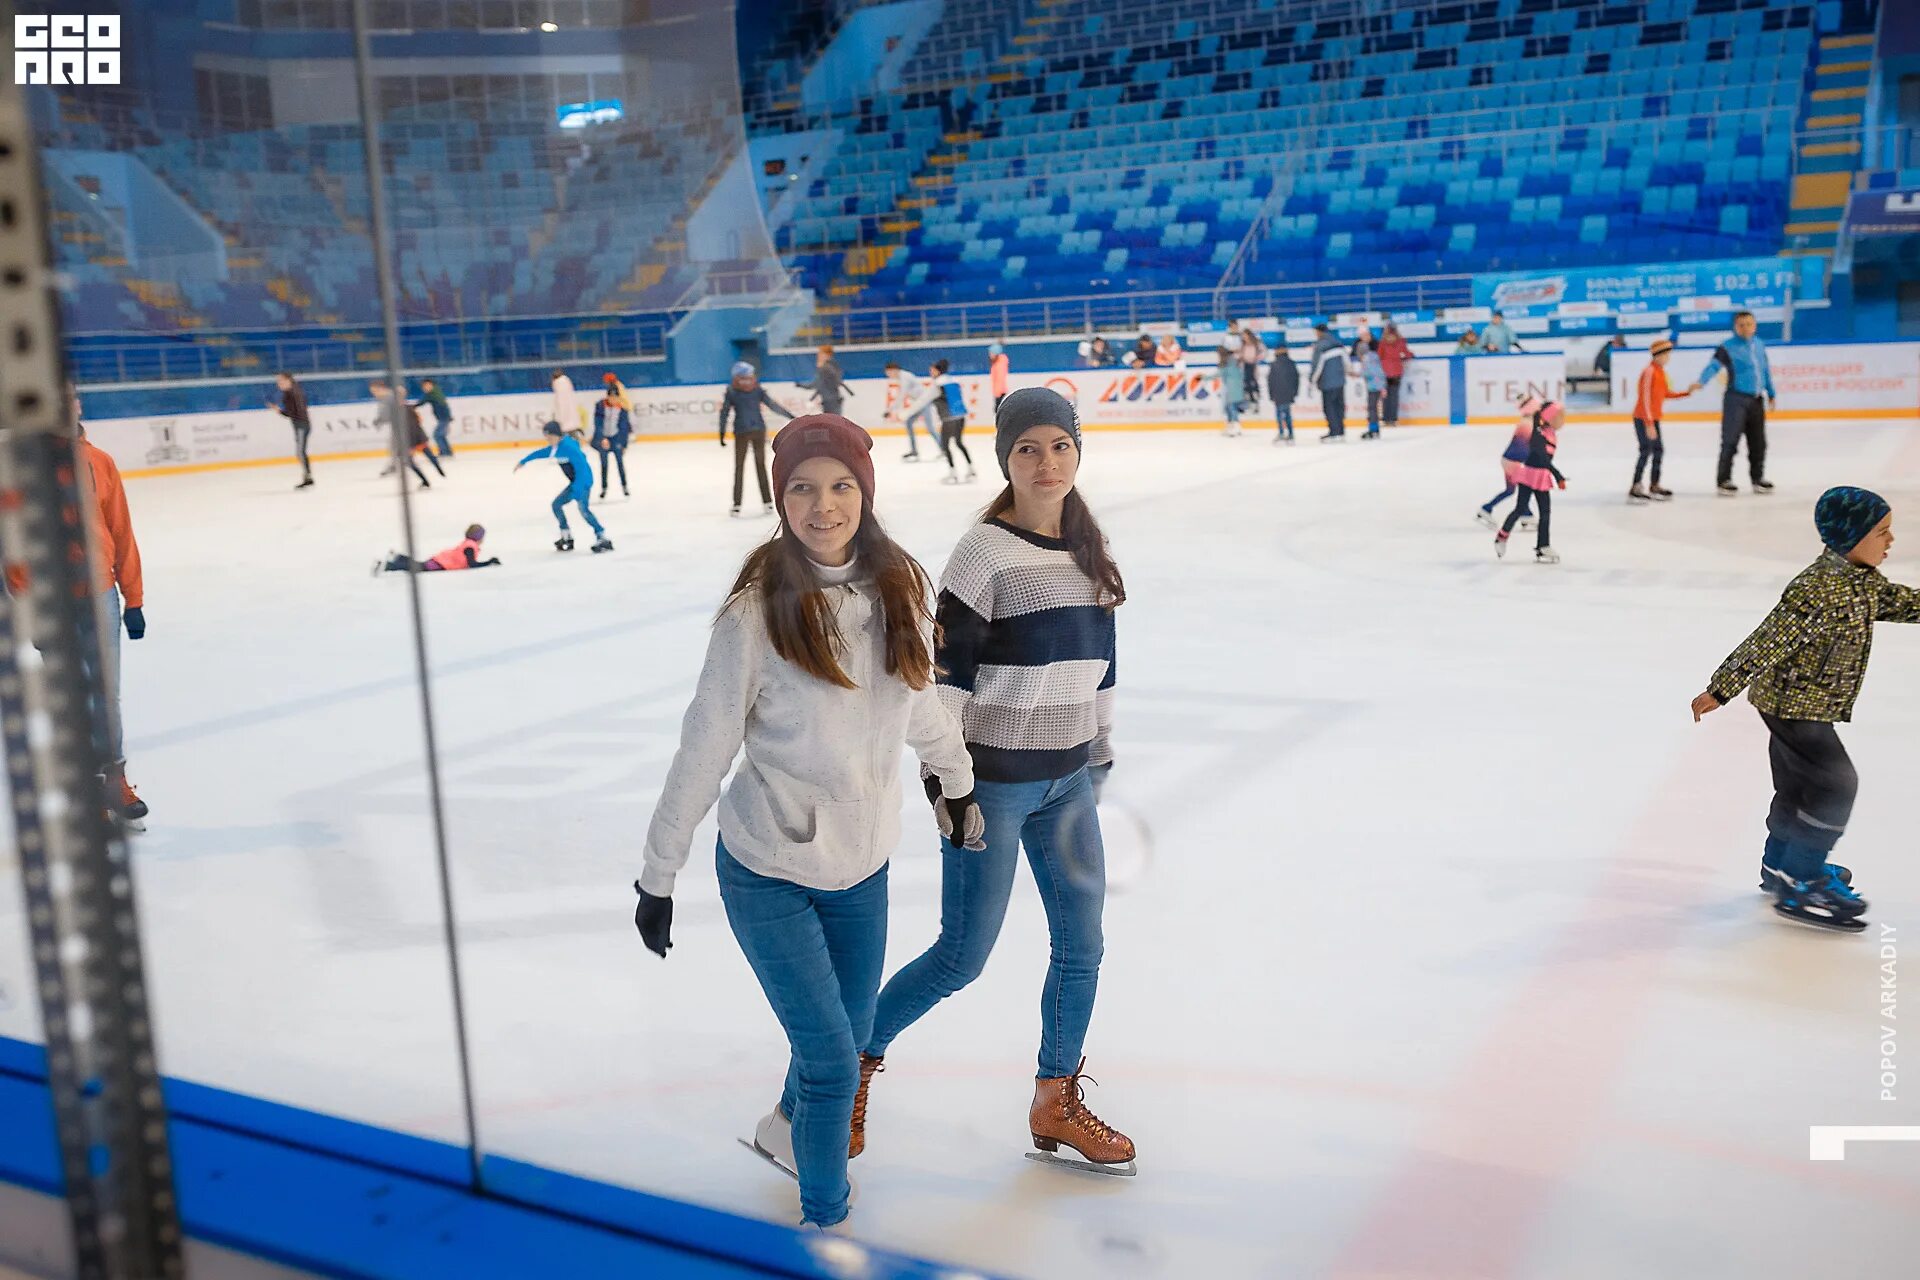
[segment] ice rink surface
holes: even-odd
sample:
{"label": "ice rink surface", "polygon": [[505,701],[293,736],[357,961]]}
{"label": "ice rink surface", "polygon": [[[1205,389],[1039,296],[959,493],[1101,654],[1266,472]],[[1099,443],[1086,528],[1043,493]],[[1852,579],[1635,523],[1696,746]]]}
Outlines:
{"label": "ice rink surface", "polygon": [[[1574,419],[1558,457],[1573,486],[1555,499],[1556,568],[1535,566],[1528,534],[1504,562],[1470,514],[1495,489],[1507,428],[1405,431],[1377,444],[1272,446],[1266,433],[1090,433],[1080,485],[1110,534],[1132,596],[1121,611],[1105,965],[1089,1046],[1090,1104],[1139,1143],[1140,1176],[1107,1180],[1023,1161],[1047,941],[1026,870],[988,973],[899,1038],[875,1087],[853,1229],[859,1238],[1008,1275],[1056,1278],[1323,1277],[1594,1280],[1911,1273],[1920,1252],[1920,1143],[1853,1144],[1843,1163],[1808,1160],[1809,1125],[1920,1125],[1920,628],[1883,626],[1856,722],[1843,730],[1864,785],[1841,855],[1874,905],[1865,936],[1819,934],[1778,921],[1754,886],[1769,790],[1762,725],[1743,701],[1695,727],[1686,704],[1817,549],[1810,506],[1829,483],[1877,487],[1896,507],[1895,580],[1920,583],[1920,432],[1911,423],[1774,425],[1773,496],[1711,497],[1713,427],[1670,427],[1669,505],[1630,509],[1631,430]],[[630,920],[641,842],[721,594],[771,520],[726,518],[730,456],[707,443],[636,446],[632,498],[601,505],[616,552],[556,554],[546,504],[561,482],[549,463],[511,474],[512,452],[463,452],[415,507],[423,556],[480,520],[505,567],[422,580],[483,1145],[486,1151],[779,1221],[798,1221],[795,1188],[735,1144],[777,1096],[785,1042],[725,924],[714,886],[710,819],[676,895],[676,946],[665,963],[642,951]],[[148,637],[125,651],[130,773],[155,812],[136,848],[147,952],[167,1073],[453,1141],[462,1128],[404,581],[367,571],[399,539],[395,491],[370,462],[334,462],[301,494],[288,467],[129,482],[146,564]],[[997,486],[950,487],[879,440],[879,511],[932,571]],[[892,879],[889,972],[936,936],[939,862],[931,819],[912,792]],[[36,1036],[16,879],[0,877],[0,1034]],[[974,430],[975,455],[993,475],[990,431]],[[1905,995],[1883,1004],[1885,957]]]}

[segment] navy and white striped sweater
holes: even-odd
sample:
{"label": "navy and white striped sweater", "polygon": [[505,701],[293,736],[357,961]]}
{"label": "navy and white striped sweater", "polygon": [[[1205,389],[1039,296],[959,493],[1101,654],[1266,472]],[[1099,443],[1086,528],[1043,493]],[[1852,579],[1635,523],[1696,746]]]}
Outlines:
{"label": "navy and white striped sweater", "polygon": [[944,633],[936,659],[944,672],[938,679],[938,694],[960,723],[979,779],[1004,782],[1051,780],[1068,776],[1084,765],[1110,764],[1113,757],[1109,739],[1115,683],[1116,628],[1113,613],[1099,605],[1097,587],[1074,562],[1065,541],[1032,533],[997,520],[974,526],[956,546],[942,574],[936,615]]}

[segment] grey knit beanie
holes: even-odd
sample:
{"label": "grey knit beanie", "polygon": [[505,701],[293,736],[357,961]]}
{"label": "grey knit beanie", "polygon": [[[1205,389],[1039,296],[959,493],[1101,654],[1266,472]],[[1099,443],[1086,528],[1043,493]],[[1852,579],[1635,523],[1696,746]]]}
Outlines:
{"label": "grey knit beanie", "polygon": [[996,415],[996,453],[1003,477],[1010,478],[1009,459],[1014,445],[1026,431],[1039,426],[1055,426],[1067,431],[1077,450],[1082,450],[1082,437],[1077,413],[1072,403],[1051,388],[1035,387],[1015,390],[1002,401]]}

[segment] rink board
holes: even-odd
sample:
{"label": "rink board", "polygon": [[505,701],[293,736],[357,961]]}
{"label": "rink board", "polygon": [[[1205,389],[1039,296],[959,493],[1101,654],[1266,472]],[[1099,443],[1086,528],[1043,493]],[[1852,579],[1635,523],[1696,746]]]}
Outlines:
{"label": "rink board", "polygon": [[[1568,383],[1566,358],[1559,354],[1420,359],[1410,365],[1401,390],[1401,426],[1427,426],[1511,422],[1514,405],[1534,394],[1570,400],[1576,415],[1629,415],[1645,352],[1625,349],[1617,357],[1608,406],[1586,404]],[[1920,418],[1920,343],[1774,346],[1772,363],[1782,402],[1774,415],[1781,420],[1885,419]],[[290,429],[276,411],[266,409],[89,422],[89,434],[130,475],[164,474],[233,466],[283,465],[292,462]],[[1224,421],[1218,374],[1213,368],[1034,372],[1012,375],[1010,387],[1048,386],[1073,400],[1088,430],[1218,429]],[[546,393],[454,397],[453,450],[535,446],[553,413],[553,398]],[[715,385],[629,388],[636,440],[716,440],[722,385]],[[374,458],[386,449],[370,402],[315,407],[310,451],[315,458]],[[881,425],[899,397],[884,379],[854,379],[844,411],[882,435],[902,433],[896,424]],[[985,434],[993,412],[990,382],[982,375],[960,378],[976,436]],[[1671,421],[1717,421],[1724,377],[1670,411]],[[1682,387],[1705,367],[1706,351],[1685,348],[1669,363],[1671,381]],[[1296,426],[1324,426],[1319,394],[1303,383],[1293,407]],[[791,383],[767,383],[772,399],[796,413],[813,409],[811,396]],[[1346,416],[1350,429],[1366,421],[1366,392],[1355,376],[1348,381]],[[1245,415],[1250,422],[1272,423],[1272,411],[1264,398]]]}

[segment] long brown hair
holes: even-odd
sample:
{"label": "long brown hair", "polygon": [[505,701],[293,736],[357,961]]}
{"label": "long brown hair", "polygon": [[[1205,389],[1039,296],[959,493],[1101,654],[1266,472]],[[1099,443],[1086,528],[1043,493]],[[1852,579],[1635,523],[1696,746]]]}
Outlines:
{"label": "long brown hair", "polygon": [[[809,674],[842,688],[857,687],[841,666],[836,651],[843,642],[834,615],[800,540],[787,527],[783,516],[779,532],[748,555],[721,612],[750,592],[758,594],[770,642],[778,655]],[[917,691],[929,686],[938,674],[926,635],[931,629],[936,647],[940,637],[931,606],[932,581],[922,566],[887,534],[874,513],[864,505],[852,547],[878,590],[885,621],[886,671]]]}
{"label": "long brown hair", "polygon": [[[1090,508],[1076,487],[1068,491],[1061,513],[1061,534],[1076,565],[1098,587],[1099,603],[1110,612],[1125,602],[1126,592],[1120,571],[1108,551],[1105,537]],[[991,502],[981,516],[982,523],[1000,519],[1015,509],[1014,488],[1009,483]]]}

